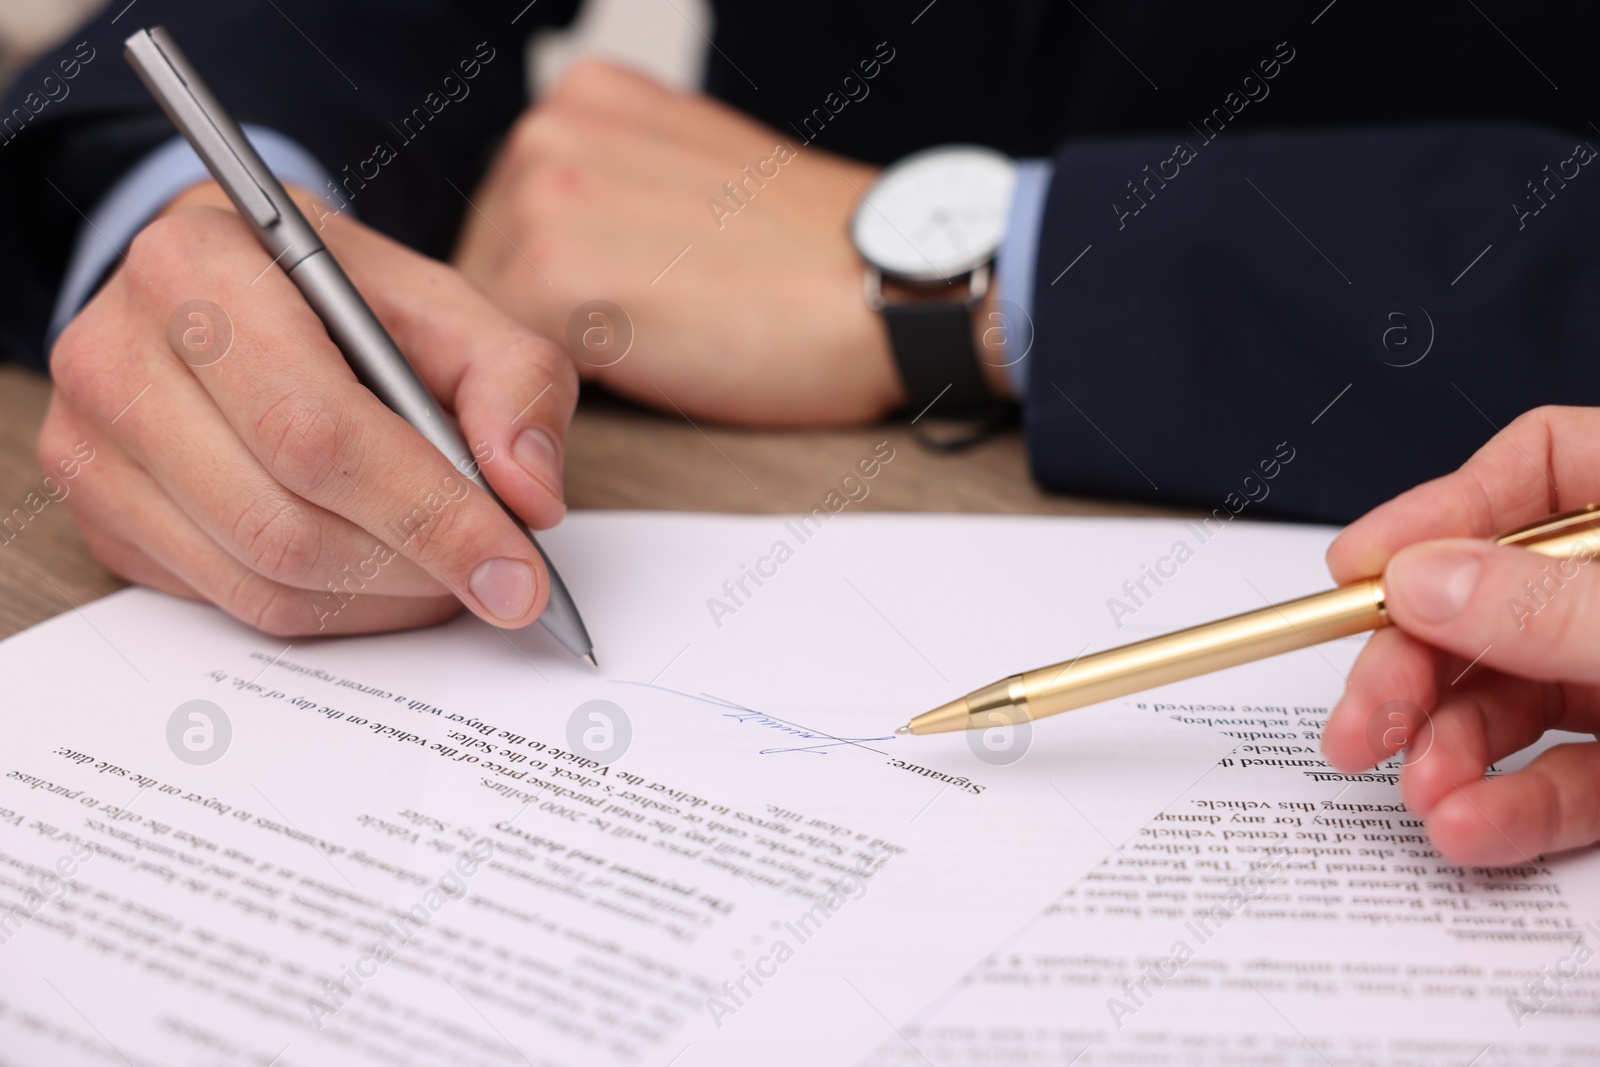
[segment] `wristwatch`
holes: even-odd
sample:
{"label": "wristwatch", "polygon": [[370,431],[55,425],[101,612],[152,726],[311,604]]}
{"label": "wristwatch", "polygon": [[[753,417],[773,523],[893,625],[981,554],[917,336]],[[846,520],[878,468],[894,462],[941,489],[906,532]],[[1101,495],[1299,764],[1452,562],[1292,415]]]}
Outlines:
{"label": "wristwatch", "polygon": [[[868,306],[884,316],[893,355],[909,397],[909,410],[957,418],[986,417],[1005,405],[988,389],[973,341],[972,311],[987,295],[993,261],[1003,239],[1016,178],[1014,161],[998,151],[977,145],[948,145],[921,150],[887,167],[861,197],[850,226],[852,241],[866,264],[862,290]],[[885,298],[885,282],[894,283],[899,296]],[[963,287],[960,299],[951,298],[954,286]]]}

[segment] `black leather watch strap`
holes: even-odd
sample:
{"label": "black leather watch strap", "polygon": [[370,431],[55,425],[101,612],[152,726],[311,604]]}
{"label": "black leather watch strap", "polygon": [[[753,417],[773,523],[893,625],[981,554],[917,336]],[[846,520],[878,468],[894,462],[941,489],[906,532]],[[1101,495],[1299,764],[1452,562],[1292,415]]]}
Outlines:
{"label": "black leather watch strap", "polygon": [[966,302],[933,300],[885,303],[882,309],[893,355],[909,397],[909,409],[919,416],[925,413],[937,418],[967,418],[986,415],[1003,403],[990,391],[980,369],[972,335],[972,306]]}

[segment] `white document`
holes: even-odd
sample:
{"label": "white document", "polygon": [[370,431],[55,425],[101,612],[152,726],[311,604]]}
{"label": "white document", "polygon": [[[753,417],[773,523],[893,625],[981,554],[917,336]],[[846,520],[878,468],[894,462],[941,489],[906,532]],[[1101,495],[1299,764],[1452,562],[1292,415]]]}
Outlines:
{"label": "white document", "polygon": [[[505,636],[468,617],[426,632],[287,644],[246,629],[210,608],[135,589],[65,614],[0,646],[5,691],[0,770],[0,1062],[6,1065],[487,1064],[571,1065],[848,1064],[866,1057],[1140,827],[1182,798],[1236,743],[1234,737],[1120,707],[1087,709],[1016,735],[893,736],[907,717],[1008,673],[1132,636],[1113,626],[1101,602],[1178,525],[1037,519],[836,517],[803,529],[783,519],[612,514],[576,514],[546,539],[594,634],[603,672],[578,665],[538,629]],[[1186,567],[1256,572],[1276,566],[1269,553],[1300,561],[1275,595],[1314,590],[1322,531],[1234,529]],[[1256,669],[1295,679],[1296,700],[1328,700],[1337,679],[1303,676],[1306,654]],[[1250,605],[1249,589],[1203,605],[1172,587],[1163,594],[1175,617]]]}
{"label": "white document", "polygon": [[[863,1062],[876,1067],[971,1067],[1018,1064],[1346,1067],[1576,1067],[1600,1063],[1600,850],[1593,847],[1498,868],[1452,865],[1429,846],[1422,824],[1398,802],[1396,759],[1360,776],[1335,773],[1320,756],[1321,726],[1365,637],[1355,637],[1271,661],[1131,696],[1110,706],[1216,731],[1238,746],[1179,800],[1149,821],[1041,915]],[[1177,534],[1198,552],[1141,606],[1111,591],[1125,633],[1139,638],[1203,618],[1197,602],[1238,611],[1296,594],[1321,559],[1315,533],[1232,528],[1202,549],[1192,527]],[[1128,531],[1128,553],[1147,562],[1172,551],[1167,532],[1155,526]],[[1512,771],[1552,744],[1593,741],[1588,735],[1552,734],[1535,747],[1497,765],[1490,773]]]}

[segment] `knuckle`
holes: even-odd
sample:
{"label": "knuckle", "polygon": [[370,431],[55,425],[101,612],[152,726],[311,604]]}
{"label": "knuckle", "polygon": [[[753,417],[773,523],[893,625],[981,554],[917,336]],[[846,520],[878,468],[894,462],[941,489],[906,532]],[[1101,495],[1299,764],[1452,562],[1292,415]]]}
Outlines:
{"label": "knuckle", "polygon": [[253,433],[258,455],[277,480],[295,494],[305,498],[323,500],[342,494],[341,486],[353,484],[360,439],[360,430],[341,405],[328,395],[307,389],[294,389],[270,404],[258,419]]}
{"label": "knuckle", "polygon": [[187,277],[200,259],[195,253],[197,246],[214,243],[219,229],[224,226],[231,215],[218,209],[206,208],[182,211],[155,219],[146,225],[135,235],[126,252],[126,264],[153,282],[170,282]]}
{"label": "knuckle", "polygon": [[35,443],[35,456],[46,473],[53,473],[63,456],[70,454],[79,440],[84,440],[81,434],[74,436],[74,427],[70,419],[62,410],[60,402],[51,402]]}
{"label": "knuckle", "polygon": [[108,344],[99,325],[103,314],[103,294],[69,322],[52,347],[49,358],[50,374],[55,386],[56,395],[74,409],[97,414],[105,404],[109,379],[108,355],[117,351],[119,346]]}
{"label": "knuckle", "polygon": [[90,358],[95,350],[85,335],[90,331],[90,319],[95,313],[96,305],[92,303],[71,319],[56,339],[49,354],[49,369],[58,391],[69,399],[73,398],[71,390],[77,388],[85,376],[83,364]]}
{"label": "knuckle", "polygon": [[558,114],[548,108],[541,107],[528,110],[519,117],[510,133],[510,142],[518,155],[523,158],[538,157],[547,154],[548,150],[560,141],[560,129],[564,124]]}
{"label": "knuckle", "polygon": [[595,141],[613,128],[613,122],[603,113],[571,107],[547,106],[533,109],[522,116],[514,127],[511,139],[521,165],[518,183],[524,189],[543,167],[567,160],[578,160],[593,157]]}
{"label": "knuckle", "polygon": [[[1548,404],[1524,411],[1481,446],[1477,453],[1505,458],[1508,452],[1516,456],[1519,463],[1527,463],[1524,452],[1550,463],[1552,447],[1572,409]],[[1534,479],[1530,486],[1529,496],[1541,500],[1546,496],[1544,479]]]}
{"label": "knuckle", "polygon": [[613,65],[595,57],[584,57],[574,62],[556,81],[549,93],[550,102],[558,104],[578,103],[610,85],[615,73]]}
{"label": "knuckle", "polygon": [[323,564],[323,539],[321,526],[298,504],[290,500],[254,496],[232,524],[230,536],[236,555],[256,573],[278,583],[303,588],[315,580]]}
{"label": "knuckle", "polygon": [[1548,425],[1560,421],[1570,409],[1555,404],[1544,404],[1524,412],[1516,417],[1510,425],[1519,429],[1532,425]]}
{"label": "knuckle", "polygon": [[276,585],[247,570],[221,604],[231,614],[258,630],[273,636],[288,637],[302,635],[311,631],[314,614],[307,594]]}
{"label": "knuckle", "polygon": [[129,243],[123,262],[106,288],[118,288],[131,306],[165,318],[181,302],[217,291],[219,280],[229,277],[234,269],[247,278],[245,261],[265,255],[242,219],[233,212],[214,207],[193,207],[157,218],[144,226]]}
{"label": "knuckle", "polygon": [[574,362],[562,348],[548,339],[530,331],[518,329],[502,343],[501,350],[507,363],[518,368],[534,368],[550,377],[553,392],[558,393],[563,402],[574,401],[579,387],[579,376]]}
{"label": "knuckle", "polygon": [[620,92],[624,92],[653,84],[647,78],[626,66],[604,58],[591,56],[575,61],[553,87],[552,94],[559,103],[578,103],[611,97]]}
{"label": "knuckle", "polygon": [[466,574],[477,557],[481,520],[475,522],[472,517],[478,511],[470,484],[453,473],[444,479],[439,488],[431,489],[416,501],[390,525],[397,535],[399,548],[432,572],[445,578],[447,586],[464,586]]}
{"label": "knuckle", "polygon": [[[193,237],[194,220],[191,215],[180,213],[153,220],[141,229],[131,241],[125,254],[127,264],[148,276],[165,277],[185,265],[184,241]],[[192,257],[192,246],[188,251]]]}

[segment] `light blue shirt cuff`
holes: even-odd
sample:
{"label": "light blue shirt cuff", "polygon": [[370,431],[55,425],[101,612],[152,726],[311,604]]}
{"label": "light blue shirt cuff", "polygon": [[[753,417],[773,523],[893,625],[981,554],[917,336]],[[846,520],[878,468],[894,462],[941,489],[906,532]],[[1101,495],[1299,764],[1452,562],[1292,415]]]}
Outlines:
{"label": "light blue shirt cuff", "polygon": [[[1016,162],[1016,181],[1008,215],[1006,234],[996,256],[996,287],[998,297],[1020,309],[1024,317],[1021,327],[1025,332],[1022,338],[1025,353],[1031,351],[1034,339],[1033,314],[1035,275],[1039,239],[1046,199],[1053,175],[1053,162],[1047,159],[1023,159]],[[1026,400],[1029,356],[1025,355],[1005,368],[1012,390],[1018,401]]]}
{"label": "light blue shirt cuff", "polygon": [[[179,192],[209,177],[209,172],[185,138],[175,136],[148,155],[112,187],[87,216],[77,236],[69,264],[52,313],[47,340],[47,349],[91,296],[112,263],[123,254],[138,232]],[[247,125],[242,128],[265,163],[282,182],[319,190],[327,187],[330,177],[325,168],[298,143],[266,127]]]}

